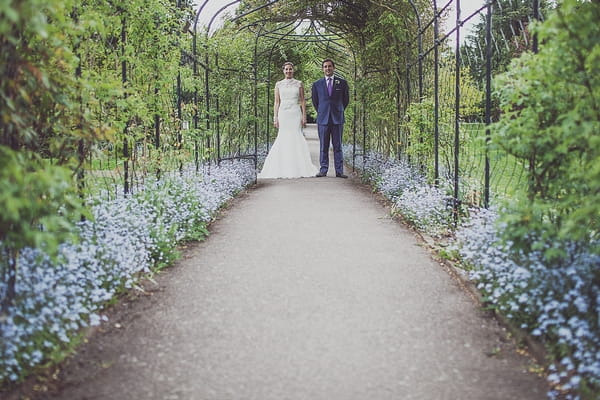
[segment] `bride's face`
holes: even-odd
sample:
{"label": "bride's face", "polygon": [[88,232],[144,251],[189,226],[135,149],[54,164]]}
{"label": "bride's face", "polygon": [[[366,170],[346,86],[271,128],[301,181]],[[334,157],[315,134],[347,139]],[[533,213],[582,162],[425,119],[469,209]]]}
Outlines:
{"label": "bride's face", "polygon": [[284,74],[287,79],[291,79],[293,77],[294,73],[294,71],[293,66],[289,65],[285,65],[283,69]]}

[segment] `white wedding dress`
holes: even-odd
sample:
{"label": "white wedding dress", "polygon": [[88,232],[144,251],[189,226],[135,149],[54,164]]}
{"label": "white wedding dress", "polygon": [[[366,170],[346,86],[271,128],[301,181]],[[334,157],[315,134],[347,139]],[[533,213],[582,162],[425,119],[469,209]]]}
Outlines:
{"label": "white wedding dress", "polygon": [[315,176],[318,170],[312,162],[308,145],[302,133],[302,115],[299,98],[301,82],[294,79],[286,79],[276,83],[280,98],[280,105],[278,110],[279,132],[266,158],[262,169],[257,178],[294,178]]}

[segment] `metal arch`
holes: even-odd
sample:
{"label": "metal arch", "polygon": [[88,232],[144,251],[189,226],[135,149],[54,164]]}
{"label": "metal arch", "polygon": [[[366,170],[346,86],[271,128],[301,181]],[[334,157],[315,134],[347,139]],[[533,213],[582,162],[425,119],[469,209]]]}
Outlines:
{"label": "metal arch", "polygon": [[207,35],[210,31],[210,29],[213,23],[219,14],[228,8],[240,2],[242,0],[235,0],[222,7],[217,11],[215,13],[210,20],[208,25],[206,29]]}
{"label": "metal arch", "polygon": [[[353,103],[353,163],[353,170],[355,170],[356,150],[357,119],[357,91],[356,87],[358,71],[357,70],[356,54],[353,48],[350,46],[352,54],[354,69],[353,76],[354,80],[353,95],[354,100]],[[363,169],[366,161],[365,152],[366,154],[366,127],[363,126]],[[338,36],[343,39],[342,35],[336,34],[334,35]],[[332,42],[331,41],[327,41],[328,45]],[[315,32],[319,32],[316,28]],[[326,31],[328,29],[325,27]],[[364,110],[364,103],[363,108]],[[363,122],[364,124],[364,117]]]}
{"label": "metal arch", "polygon": [[[340,34],[332,34],[326,35],[321,33],[317,34],[310,34],[294,35],[290,34],[294,29],[290,30],[286,33],[278,33],[283,29],[293,25],[298,26],[301,22],[296,23],[290,23],[283,26],[278,26],[277,28],[261,33],[261,37],[273,40],[279,42],[283,40],[311,43],[323,43],[324,41],[329,44],[338,42],[340,40],[345,40]],[[258,24],[249,24],[241,29],[250,28]],[[309,39],[312,37],[316,38],[320,37],[323,39]],[[341,49],[343,46],[339,45]],[[347,53],[340,53],[344,55]],[[354,53],[353,49],[350,50]],[[336,51],[340,50],[334,49]]]}
{"label": "metal arch", "polygon": [[439,40],[438,42],[439,34],[439,19],[437,5],[437,0],[433,0],[434,22],[434,183],[436,187],[439,186]]}
{"label": "metal arch", "polygon": [[[326,17],[319,12],[315,13],[308,12],[307,15],[294,17],[295,20],[304,21],[311,20],[311,34],[295,35],[284,34],[277,32],[284,28],[280,26],[273,30],[265,31],[263,26],[256,32],[255,53],[253,66],[254,92],[253,99],[256,117],[258,113],[257,106],[258,96],[257,91],[258,86],[257,51],[259,38],[263,38],[279,42],[285,40],[322,43],[326,43],[325,48],[319,45],[320,51],[339,53],[340,57],[338,72],[344,77],[345,63],[349,60],[354,69],[353,73],[355,82],[358,74],[356,52],[353,46],[343,46],[338,42],[343,41],[350,45],[348,39],[344,37],[347,29],[332,22],[324,21],[318,17]],[[204,65],[200,63],[205,73],[205,92],[206,126],[207,132],[210,128],[210,112],[211,108],[210,97],[210,80],[209,48],[205,45],[205,52]],[[198,24],[200,16],[210,0],[204,0],[196,13],[192,34],[193,38],[194,70],[197,75],[197,46]],[[356,156],[357,110],[357,90],[354,86],[353,95],[354,120],[353,127],[354,146],[353,161]],[[279,2],[281,0],[272,0],[267,3],[234,17],[230,21],[239,21],[245,17]],[[206,29],[205,33],[208,38],[212,24],[219,14],[231,6],[241,2],[241,0],[234,0],[219,9],[211,18]],[[254,135],[255,139],[255,151],[253,156],[256,166],[257,160],[257,149],[258,123],[255,117]],[[363,10],[354,4],[345,0],[340,0],[344,5],[356,11]],[[363,129],[363,147],[366,148],[366,125]],[[240,29],[250,29],[257,26],[257,21]],[[325,33],[317,28],[316,24],[325,29]],[[207,144],[210,149],[210,138],[207,138]],[[222,160],[219,151],[218,160]],[[199,110],[197,102],[195,110]],[[197,94],[194,100],[197,101]]]}
{"label": "metal arch", "polygon": [[[279,2],[281,0],[274,0],[233,18],[232,17],[231,21],[236,21],[259,10],[270,6],[274,4]],[[208,2],[210,0],[205,0],[199,9],[196,15],[196,19],[194,25],[194,29],[195,33],[197,29],[197,23],[199,19],[201,12]],[[242,0],[237,0],[231,2],[217,11],[211,20],[211,22],[215,19],[218,14],[227,8],[241,1]],[[341,2],[348,6],[360,10],[355,5],[346,1],[342,0]],[[315,19],[308,15],[302,18],[298,18],[301,20],[305,20],[310,19],[313,23]],[[259,21],[254,21],[253,23],[246,26],[246,28],[253,25],[255,26]],[[342,35],[335,33],[333,34],[343,39]],[[306,35],[301,35],[304,37],[303,41],[306,41]],[[262,36],[268,37],[268,33]],[[264,23],[268,20],[263,20]],[[341,32],[344,30],[340,28]]]}
{"label": "metal arch", "polygon": [[[326,48],[332,50],[324,50],[327,51],[334,51],[341,54],[345,56],[347,53],[341,51],[344,47],[339,44],[339,48],[330,45],[332,44],[336,44],[337,40],[333,38],[322,37],[324,39],[315,39],[319,37],[318,35],[278,35],[271,32],[263,35],[263,37],[274,40],[277,43],[283,40],[291,42],[295,42],[314,43],[319,44],[324,42],[324,41],[328,43]],[[335,37],[340,38],[339,35]]]}
{"label": "metal arch", "polygon": [[484,178],[484,207],[489,208],[490,192],[490,159],[487,145],[491,139],[491,133],[490,129],[491,121],[491,111],[492,105],[491,92],[492,46],[492,33],[491,29],[492,21],[492,5],[495,0],[487,0],[486,3],[487,10],[486,19],[486,89],[485,104],[486,144]]}
{"label": "metal arch", "polygon": [[[338,38],[341,40],[345,40],[343,36],[340,34],[332,32],[331,34],[325,35],[321,33],[317,34],[303,34],[299,35],[291,34],[288,32],[284,34],[278,33],[280,31],[292,25],[299,26],[302,22],[307,20],[309,18],[302,18],[297,21],[301,22],[292,22],[282,26],[281,25],[269,31],[264,31],[266,32],[260,36],[264,37],[277,40],[281,37],[286,37],[288,38],[293,37],[304,38],[300,41],[312,41],[305,38],[310,37],[322,37],[326,41],[331,42],[335,42],[334,38]],[[254,21],[238,29],[240,30],[247,29],[251,27],[255,26],[263,22],[269,22],[269,19],[263,19],[258,21]],[[314,20],[311,20],[311,26],[314,27]],[[310,29],[315,29],[315,33],[319,31],[315,28]],[[322,43],[322,40],[318,41]]]}
{"label": "metal arch", "polygon": [[[289,41],[296,41],[320,43],[326,42],[329,48],[330,45],[339,41],[345,41],[349,43],[347,39],[345,39],[343,35],[335,32],[327,33],[323,33],[316,28],[314,18],[305,17],[296,19],[298,22],[277,26],[273,29],[255,34],[261,37],[268,39],[275,40],[275,44],[284,40]],[[307,34],[291,35],[290,32],[293,32],[296,27],[306,20],[310,20],[311,24],[307,30],[313,30],[313,34]],[[356,80],[356,54],[351,45],[346,47],[339,45],[339,48],[349,49],[352,54],[353,64],[355,69],[354,74]],[[253,22],[240,28],[239,30],[248,29],[260,25],[260,21],[253,21]],[[291,26],[295,27],[282,34],[280,31]],[[346,53],[334,48],[335,51],[345,56],[348,54]],[[261,22],[265,22],[270,21],[265,19]],[[310,39],[311,37],[320,39]],[[342,66],[341,70],[344,70]],[[270,68],[268,72],[270,73]]]}
{"label": "metal arch", "polygon": [[[269,60],[272,60],[272,52],[277,43],[284,41],[296,41],[300,36],[305,43],[308,37],[322,38],[319,40],[313,40],[317,43],[327,42],[327,48],[330,48],[332,43],[337,45],[341,48],[350,49],[352,54],[354,69],[354,76],[355,82],[357,77],[356,54],[352,46],[345,47],[338,44],[337,42],[342,40],[348,42],[341,34],[334,32],[328,33],[324,33],[315,27],[315,19],[301,18],[294,26],[294,28],[286,33],[278,33],[293,24],[288,24],[283,26],[278,26],[270,31],[260,32],[256,32],[257,38],[255,45],[255,49],[258,42],[258,38],[261,36],[265,38],[275,40],[269,55]],[[311,23],[308,30],[313,30],[313,34],[291,35],[289,34],[306,19],[310,19]],[[355,87],[353,95],[354,99],[353,146],[353,168],[355,167],[356,149],[356,89]],[[258,133],[255,129],[255,153],[257,153],[257,141]],[[249,29],[257,25],[255,23],[244,26],[242,29]],[[268,90],[267,97],[267,110],[270,106],[269,100],[270,98],[270,90]],[[366,143],[366,128],[363,131],[363,143]],[[267,121],[267,144],[268,142],[269,130],[270,126]],[[271,66],[269,61],[268,79],[270,80],[270,70]],[[257,59],[255,54],[255,60],[254,65],[256,69]],[[338,49],[333,49],[345,55],[347,55]],[[329,31],[325,25],[323,25],[326,31]],[[257,100],[257,94],[253,97]],[[309,39],[308,41],[314,41]],[[268,109],[266,114],[268,115]]]}
{"label": "metal arch", "polygon": [[[232,22],[242,18],[255,12],[268,7],[274,4],[279,2],[281,0],[273,0],[268,3],[253,9],[247,12],[235,17],[231,19]],[[240,1],[242,0],[237,0]]]}
{"label": "metal arch", "polygon": [[419,14],[416,6],[413,0],[408,0],[413,9],[416,17],[418,29],[418,63],[419,85],[419,101],[421,101],[423,97],[423,67],[422,65],[423,55],[422,32],[420,15]]}
{"label": "metal arch", "polygon": [[254,120],[254,156],[255,169],[257,169],[258,157],[258,70],[257,53],[259,40],[260,36],[260,32],[264,28],[261,26],[255,37],[254,58],[253,62],[254,86],[253,96]]}
{"label": "metal arch", "polygon": [[[203,65],[205,74],[205,99],[206,127],[207,131],[210,130],[210,118],[209,118],[211,109],[210,98],[210,89],[209,80],[210,76],[209,59],[209,55],[208,46],[205,49],[205,65]],[[196,62],[197,58],[197,46],[198,24],[199,19],[202,12],[210,0],[205,0],[198,9],[195,16],[192,33],[193,37],[194,74],[197,75],[197,66]],[[218,15],[228,8],[236,4],[241,2],[241,0],[233,0],[215,12],[207,25],[205,34],[208,38],[212,24]],[[231,20],[245,16],[276,3],[281,0],[273,0],[268,3],[252,10],[237,17]],[[197,101],[198,100],[197,91],[196,89],[194,94],[195,104],[194,126],[197,130],[198,114],[199,109]],[[210,137],[207,137],[207,146],[210,150],[211,145],[210,141]],[[218,154],[218,160],[220,163],[220,154]],[[256,154],[254,160],[256,165]]]}
{"label": "metal arch", "polygon": [[[293,24],[289,24],[270,31],[265,33],[262,37],[275,40],[274,46],[283,40],[288,41],[293,41],[319,44],[324,42],[324,41],[328,43],[328,47],[332,43],[336,44],[339,40],[345,40],[341,35],[333,33],[331,34],[324,34],[315,29],[313,20],[307,30],[311,30],[314,29],[315,33],[311,34],[303,33],[305,34],[290,34],[305,20],[301,20],[294,24],[294,28],[286,33],[281,33],[277,32],[285,28],[290,26]],[[333,50],[339,52],[344,55],[347,55],[334,47]],[[339,45],[340,49],[345,47]],[[351,50],[354,55],[354,52],[352,48]],[[323,38],[321,39],[315,39],[317,38]]]}
{"label": "metal arch", "polygon": [[[232,21],[236,21],[259,10],[270,6],[274,4],[279,2],[281,0],[273,0],[263,5],[258,7],[257,7],[247,12],[235,17],[230,20]],[[208,2],[210,0],[205,0],[197,12],[196,17],[194,24],[194,36],[197,30],[197,25],[201,12]],[[215,19],[218,14],[233,5],[240,2],[242,0],[235,0],[223,7],[212,16],[211,23]],[[353,4],[343,0],[341,0],[342,3],[357,10],[360,9]],[[313,23],[315,19],[308,15],[302,18],[298,18],[301,20],[305,20],[310,19]],[[334,33],[334,35],[343,39],[343,36],[340,34]],[[255,22],[246,26],[247,27],[258,24],[256,20]],[[302,40],[306,42],[306,35],[300,35],[305,38]],[[354,49],[352,49],[353,54],[355,59]],[[264,37],[268,37],[268,34],[265,34]],[[211,30],[209,26],[208,31]],[[341,31],[345,30],[340,28]],[[326,40],[331,40],[327,38]]]}
{"label": "metal arch", "polygon": [[[265,107],[266,111],[265,113],[267,122],[266,125],[266,143],[268,149],[269,147],[269,137],[271,124],[269,122],[270,96],[270,90],[268,86],[266,96],[267,102]],[[267,81],[270,82],[271,80],[271,63],[274,50],[277,44],[287,37],[287,35],[281,35],[272,45],[269,52],[269,58],[267,76]],[[286,25],[286,27],[293,25],[292,29],[288,31],[288,34],[295,31],[302,22],[302,19],[294,23]]]}
{"label": "metal arch", "polygon": [[[306,19],[299,19],[296,23],[291,23],[281,26],[281,25],[269,31],[257,32],[255,47],[256,50],[259,38],[264,38],[271,39],[275,41],[271,47],[269,54],[268,81],[270,81],[271,66],[270,61],[272,58],[272,53],[275,46],[282,41],[301,41],[295,38],[302,38],[303,42],[309,42],[322,43],[324,40],[307,40],[307,37],[322,37],[328,44],[335,43],[339,40],[345,40],[342,35],[334,33],[327,35],[325,35],[315,28],[314,24],[314,20],[312,20],[308,30],[313,29],[315,33],[311,34],[293,35],[289,34],[295,30]],[[354,65],[356,65],[356,59],[354,50],[350,47],[354,60]],[[266,107],[269,108],[270,90],[267,94],[267,103]],[[240,29],[250,28],[257,25],[256,22]],[[253,64],[256,68],[258,62],[256,52],[255,54],[255,59]],[[294,26],[285,33],[279,33],[290,26]],[[267,122],[267,142],[268,144],[269,128],[270,126]],[[257,71],[255,73],[256,84],[258,80]],[[256,132],[256,136],[258,136],[258,132]]]}

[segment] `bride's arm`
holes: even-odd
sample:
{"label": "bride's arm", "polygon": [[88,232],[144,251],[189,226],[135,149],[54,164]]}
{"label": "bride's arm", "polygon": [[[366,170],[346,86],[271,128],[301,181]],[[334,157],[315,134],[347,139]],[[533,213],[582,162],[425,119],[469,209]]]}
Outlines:
{"label": "bride's arm", "polygon": [[299,93],[299,98],[302,115],[302,126],[305,127],[306,125],[307,118],[306,117],[306,103],[305,98],[304,87],[302,82],[300,82]]}
{"label": "bride's arm", "polygon": [[280,97],[278,85],[279,83],[278,81],[275,86],[274,101],[274,111],[273,109],[274,114],[273,118],[274,126],[278,128],[279,128],[278,115],[278,111],[280,104]]}

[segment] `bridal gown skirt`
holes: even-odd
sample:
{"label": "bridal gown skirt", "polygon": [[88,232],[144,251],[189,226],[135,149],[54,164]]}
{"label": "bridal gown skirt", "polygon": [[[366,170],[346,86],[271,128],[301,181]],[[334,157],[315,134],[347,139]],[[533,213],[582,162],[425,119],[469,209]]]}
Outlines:
{"label": "bridal gown skirt", "polygon": [[301,128],[301,116],[300,109],[297,105],[288,109],[280,107],[279,114],[280,128],[277,136],[265,160],[262,170],[258,175],[258,178],[289,178],[312,177],[318,172],[317,167],[312,163],[310,153],[307,142],[302,133]]}

